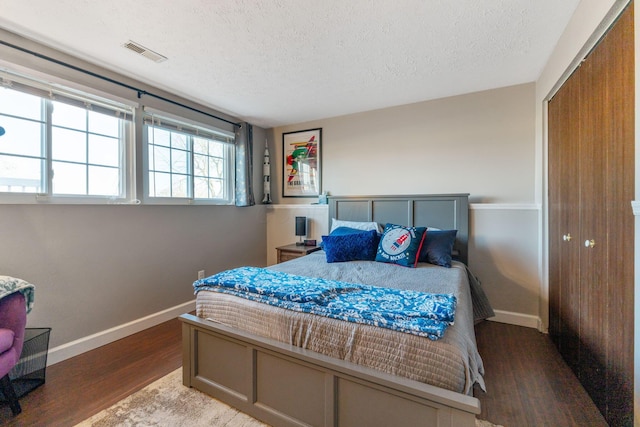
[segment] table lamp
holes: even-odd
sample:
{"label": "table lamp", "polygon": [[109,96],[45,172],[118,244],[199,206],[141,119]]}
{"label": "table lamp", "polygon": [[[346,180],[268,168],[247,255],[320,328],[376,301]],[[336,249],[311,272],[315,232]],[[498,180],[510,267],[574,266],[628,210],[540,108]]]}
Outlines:
{"label": "table lamp", "polygon": [[306,236],[307,230],[307,218],[302,216],[296,216],[295,219],[295,235],[299,237],[299,241],[295,243],[299,246],[305,245],[302,239],[302,236]]}

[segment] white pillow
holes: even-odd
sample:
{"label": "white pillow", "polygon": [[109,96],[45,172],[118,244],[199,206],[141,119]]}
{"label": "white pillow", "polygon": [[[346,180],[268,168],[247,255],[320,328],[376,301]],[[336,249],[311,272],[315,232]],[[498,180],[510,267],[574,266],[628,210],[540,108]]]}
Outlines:
{"label": "white pillow", "polygon": [[353,221],[337,220],[336,218],[332,218],[332,224],[331,228],[330,233],[334,231],[337,227],[347,227],[351,228],[365,231],[374,230],[380,233],[382,232],[381,227],[375,222],[359,222]]}

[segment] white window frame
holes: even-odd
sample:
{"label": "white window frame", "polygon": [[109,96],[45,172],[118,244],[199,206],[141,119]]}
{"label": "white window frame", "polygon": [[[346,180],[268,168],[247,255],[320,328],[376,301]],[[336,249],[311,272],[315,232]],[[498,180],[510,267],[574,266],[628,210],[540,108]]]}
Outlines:
{"label": "white window frame", "polygon": [[[0,191],[0,204],[30,204],[39,203],[62,204],[129,204],[135,195],[134,152],[134,106],[83,91],[14,73],[7,70],[0,70],[2,85],[10,89],[28,93],[40,97],[46,104],[42,119],[46,129],[42,138],[44,163],[41,183],[43,187],[41,192],[12,192]],[[121,142],[119,148],[119,172],[120,194],[116,196],[110,195],[77,195],[57,194],[53,193],[52,144],[52,106],[51,101],[57,101],[77,106],[83,105],[88,109],[105,111],[122,116],[125,120],[121,121]]]}
{"label": "white window frame", "polygon": [[[143,188],[142,203],[147,204],[188,205],[233,205],[235,201],[235,133],[225,131],[210,125],[176,116],[162,111],[144,107],[142,137],[143,141],[142,158],[142,174]],[[149,126],[153,126],[178,133],[214,140],[224,145],[224,177],[223,198],[194,198],[194,150],[192,144],[187,148],[188,154],[187,159],[189,163],[187,167],[188,177],[188,197],[162,197],[149,195],[150,183],[149,134],[148,130]],[[191,137],[188,142],[192,142]]]}

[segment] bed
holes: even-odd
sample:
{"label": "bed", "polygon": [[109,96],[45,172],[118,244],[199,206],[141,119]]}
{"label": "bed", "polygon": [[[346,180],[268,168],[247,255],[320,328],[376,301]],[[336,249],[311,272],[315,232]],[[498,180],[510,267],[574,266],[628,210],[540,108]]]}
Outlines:
{"label": "bed", "polygon": [[360,261],[327,263],[324,250],[268,268],[270,272],[322,277],[332,280],[440,293],[453,291],[457,298],[455,321],[438,340],[365,324],[358,324],[308,313],[300,313],[223,293],[204,291],[198,292],[196,315],[183,315],[183,383],[207,393],[269,424],[289,426],[383,425],[474,426],[476,414],[480,412],[479,401],[471,396],[474,383],[483,387],[482,362],[475,345],[474,321],[490,315],[490,308],[471,305],[481,290],[466,267],[468,260],[468,194],[440,195],[349,197],[330,197],[328,218],[344,221],[370,221],[382,224],[422,225],[441,230],[458,229],[453,251],[457,259],[449,269],[421,262],[413,269],[374,261]]}

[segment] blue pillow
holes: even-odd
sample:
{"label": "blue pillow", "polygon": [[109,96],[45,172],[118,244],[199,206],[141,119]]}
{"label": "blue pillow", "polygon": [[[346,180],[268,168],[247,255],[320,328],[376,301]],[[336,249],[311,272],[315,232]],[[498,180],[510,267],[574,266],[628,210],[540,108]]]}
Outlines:
{"label": "blue pillow", "polygon": [[339,234],[331,234],[328,236],[322,236],[323,248],[326,254],[326,259],[328,263],[339,262],[344,262],[358,260],[375,260],[376,252],[378,245],[378,235],[375,230],[365,231],[357,230],[357,233]]}
{"label": "blue pillow", "polygon": [[426,238],[419,257],[419,262],[425,262],[449,268],[451,267],[452,256],[452,252],[455,240],[457,234],[457,230],[428,230],[426,233]]}
{"label": "blue pillow", "polygon": [[381,262],[392,263],[408,267],[415,267],[418,261],[418,256],[423,243],[426,230],[426,227],[409,227],[391,224],[387,224],[383,233],[380,239],[375,260]]}
{"label": "blue pillow", "polygon": [[[340,235],[346,235],[366,232],[366,230],[357,229],[343,226],[341,226],[336,228],[328,234],[331,236]],[[319,245],[323,250],[324,248],[324,243],[322,240]]]}
{"label": "blue pillow", "polygon": [[328,234],[332,236],[337,235],[343,235],[356,234],[361,233],[368,232],[367,230],[363,230],[344,226],[341,226],[336,228]]}

